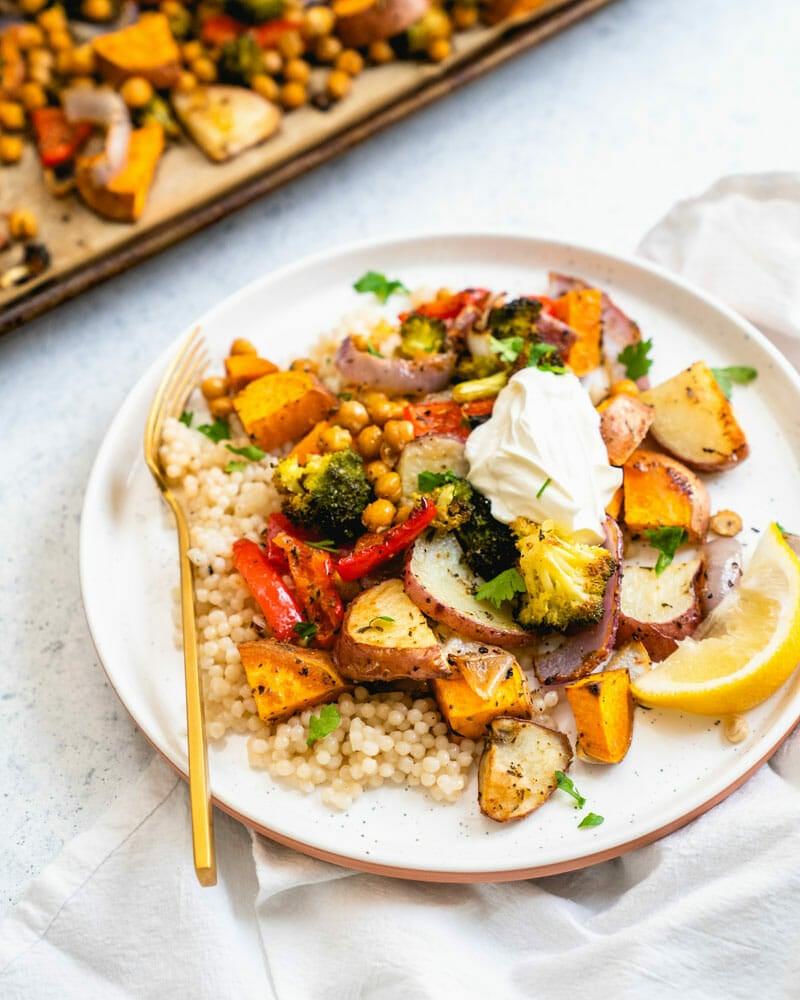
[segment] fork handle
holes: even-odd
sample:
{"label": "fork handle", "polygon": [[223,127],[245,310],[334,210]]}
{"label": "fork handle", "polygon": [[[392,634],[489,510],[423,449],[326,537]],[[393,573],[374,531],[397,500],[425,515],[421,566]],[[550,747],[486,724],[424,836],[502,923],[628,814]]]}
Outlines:
{"label": "fork handle", "polygon": [[194,603],[192,566],[187,554],[190,546],[188,527],[183,517],[177,517],[179,542],[181,605],[184,640],[184,659],[188,745],[189,782],[194,863],[197,878],[202,886],[216,885],[217,878],[212,809],[209,789],[207,749],[202,691],[199,667]]}

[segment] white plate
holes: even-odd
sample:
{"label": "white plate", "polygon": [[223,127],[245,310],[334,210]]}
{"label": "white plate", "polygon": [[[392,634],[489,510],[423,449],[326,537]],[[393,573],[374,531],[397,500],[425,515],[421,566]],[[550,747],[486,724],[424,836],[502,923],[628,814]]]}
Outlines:
{"label": "white plate", "polygon": [[[436,804],[419,789],[386,788],[365,793],[345,815],[328,810],[317,798],[287,789],[247,765],[244,737],[229,737],[224,746],[209,748],[212,791],[216,804],[267,835],[305,852],[350,866],[404,877],[443,881],[498,880],[556,873],[613,857],[672,831],[725,797],[770,755],[800,717],[799,675],[749,716],[750,736],[737,746],[726,743],[719,720],[637,709],[633,745],[624,763],[609,768],[576,762],[570,772],[591,810],[606,817],[600,827],[577,829],[578,815],[567,796],[557,792],[547,805],[522,822],[498,825],[479,815],[474,784],[454,807]],[[709,479],[713,509],[731,507],[744,517],[743,542],[752,550],[759,529],[773,519],[791,522],[800,488],[800,380],[794,370],[756,330],[728,310],[649,265],[559,243],[513,236],[468,234],[374,243],[315,257],[265,277],[217,306],[198,321],[218,361],[235,335],[248,337],[276,362],[287,362],[364,300],[352,290],[352,282],[370,268],[403,280],[408,287],[476,285],[518,293],[543,291],[549,268],[579,275],[609,291],[654,342],[654,380],[662,380],[701,357],[713,366],[752,365],[759,371],[755,384],[735,390],[735,406],[751,445],[751,456],[738,468]],[[180,773],[186,770],[182,657],[172,644],[172,589],[177,583],[176,536],[142,458],[142,434],[148,406],[176,341],[134,387],[108,431],[90,476],[81,523],[80,572],[86,615],[99,656],[119,697],[152,744]]]}

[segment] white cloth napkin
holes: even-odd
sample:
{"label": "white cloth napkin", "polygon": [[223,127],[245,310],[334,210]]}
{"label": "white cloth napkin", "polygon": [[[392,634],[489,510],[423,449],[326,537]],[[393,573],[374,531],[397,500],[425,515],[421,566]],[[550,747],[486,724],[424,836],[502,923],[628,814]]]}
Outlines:
{"label": "white cloth napkin", "polygon": [[[76,838],[30,887],[0,928],[0,996],[12,1000],[34,998],[278,998],[282,1000],[412,1000],[455,996],[668,998],[800,997],[800,737],[796,733],[748,783],[712,811],[658,843],[583,871],[531,881],[493,885],[425,885],[360,874],[305,857],[252,834],[218,811],[215,816],[220,884],[210,891],[197,886],[191,863],[188,800],[185,788],[159,757],[91,830]],[[679,204],[643,241],[640,252],[671,267],[738,308],[792,351],[800,365],[800,177],[776,175],[725,179],[701,198]]]}

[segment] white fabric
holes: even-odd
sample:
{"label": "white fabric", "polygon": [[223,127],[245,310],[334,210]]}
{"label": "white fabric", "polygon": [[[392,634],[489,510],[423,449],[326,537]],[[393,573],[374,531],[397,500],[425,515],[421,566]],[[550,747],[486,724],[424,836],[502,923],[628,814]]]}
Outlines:
{"label": "white fabric", "polygon": [[[427,885],[358,874],[302,856],[252,834],[218,811],[215,816],[220,884],[213,890],[198,887],[190,860],[188,798],[184,786],[158,757],[99,822],[72,842],[30,887],[0,929],[0,998],[40,998],[278,998],[282,1000],[424,1000],[450,996],[672,998],[800,997],[800,736],[796,735],[740,790],[703,817],[654,845],[583,871],[532,881],[494,885]],[[641,252],[681,272],[736,307],[800,353],[800,178],[778,176],[722,180],[705,197],[678,205],[643,241]]]}

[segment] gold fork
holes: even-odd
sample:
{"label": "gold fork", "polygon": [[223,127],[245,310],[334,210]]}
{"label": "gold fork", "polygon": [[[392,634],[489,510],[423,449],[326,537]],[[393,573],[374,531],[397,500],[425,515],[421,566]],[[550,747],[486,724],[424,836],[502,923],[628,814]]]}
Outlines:
{"label": "gold fork", "polygon": [[188,338],[166,372],[152,402],[146,424],[144,439],[144,451],[146,462],[164,498],[174,513],[178,533],[188,741],[188,760],[194,863],[198,880],[202,886],[216,885],[217,878],[212,815],[208,779],[208,763],[203,704],[198,658],[192,576],[192,568],[187,554],[190,545],[188,525],[182,508],[167,484],[159,453],[165,418],[179,417],[192,390],[196,387],[208,361],[204,339],[200,337],[198,327]]}

